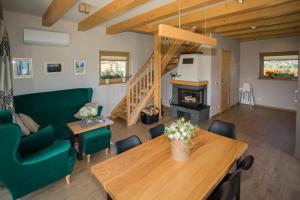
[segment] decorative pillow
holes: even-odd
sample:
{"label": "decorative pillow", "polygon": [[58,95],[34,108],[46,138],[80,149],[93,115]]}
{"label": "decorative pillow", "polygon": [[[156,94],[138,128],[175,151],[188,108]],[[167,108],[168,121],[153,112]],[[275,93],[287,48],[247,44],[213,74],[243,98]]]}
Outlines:
{"label": "decorative pillow", "polygon": [[31,131],[28,129],[20,118],[18,114],[15,113],[14,115],[15,123],[18,124],[21,129],[22,135],[29,135]]}
{"label": "decorative pillow", "polygon": [[[98,112],[98,103],[92,102],[88,103],[87,103],[83,106],[86,107],[90,107],[96,109]],[[75,118],[80,119],[81,119],[79,112],[79,110],[74,116]]]}
{"label": "decorative pillow", "polygon": [[19,115],[21,119],[27,128],[32,132],[37,132],[40,126],[30,117],[27,115],[20,113]]}

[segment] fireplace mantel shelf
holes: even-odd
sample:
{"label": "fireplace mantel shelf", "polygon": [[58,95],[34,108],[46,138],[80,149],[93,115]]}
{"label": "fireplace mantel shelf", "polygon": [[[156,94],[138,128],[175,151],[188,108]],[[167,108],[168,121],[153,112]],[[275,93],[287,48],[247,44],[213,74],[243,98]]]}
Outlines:
{"label": "fireplace mantel shelf", "polygon": [[181,85],[194,86],[203,86],[208,85],[208,81],[207,80],[205,81],[193,81],[177,80],[170,80],[170,83],[173,84]]}

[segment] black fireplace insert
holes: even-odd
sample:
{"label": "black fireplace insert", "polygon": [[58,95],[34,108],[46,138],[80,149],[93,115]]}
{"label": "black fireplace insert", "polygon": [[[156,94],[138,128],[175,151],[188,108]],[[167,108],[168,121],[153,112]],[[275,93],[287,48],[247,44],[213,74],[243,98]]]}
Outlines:
{"label": "black fireplace insert", "polygon": [[178,105],[181,106],[189,108],[198,109],[206,106],[205,103],[204,99],[205,95],[204,94],[205,90],[203,89],[194,90],[183,88],[179,88],[178,91]]}

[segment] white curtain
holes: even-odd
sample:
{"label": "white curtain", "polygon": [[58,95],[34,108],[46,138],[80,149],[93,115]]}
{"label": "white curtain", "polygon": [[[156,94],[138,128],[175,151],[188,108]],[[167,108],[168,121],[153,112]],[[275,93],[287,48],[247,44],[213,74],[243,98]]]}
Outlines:
{"label": "white curtain", "polygon": [[1,20],[0,23],[0,109],[9,110],[13,112],[14,111],[13,96],[12,73],[12,65],[10,55],[10,50],[9,45],[8,34],[3,20]]}

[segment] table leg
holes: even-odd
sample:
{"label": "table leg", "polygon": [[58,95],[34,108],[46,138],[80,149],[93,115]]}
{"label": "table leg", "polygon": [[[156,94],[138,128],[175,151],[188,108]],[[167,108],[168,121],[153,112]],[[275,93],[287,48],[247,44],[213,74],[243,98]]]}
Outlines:
{"label": "table leg", "polygon": [[82,160],[83,159],[83,155],[82,142],[82,136],[83,135],[79,134],[78,139],[78,143],[79,147],[78,148],[78,160]]}
{"label": "table leg", "polygon": [[[77,157],[78,160],[82,160],[83,159],[82,146],[82,139],[81,135],[74,135],[72,134],[71,140],[71,144],[76,151]],[[78,142],[78,148],[76,148],[76,142]]]}

